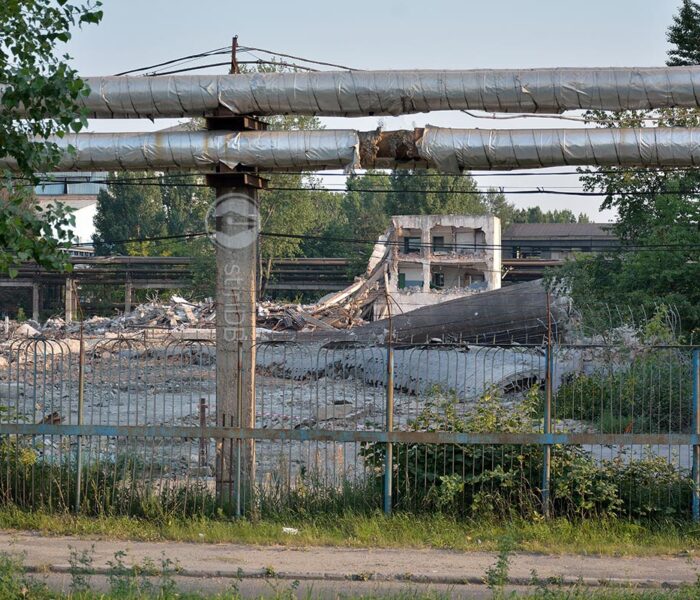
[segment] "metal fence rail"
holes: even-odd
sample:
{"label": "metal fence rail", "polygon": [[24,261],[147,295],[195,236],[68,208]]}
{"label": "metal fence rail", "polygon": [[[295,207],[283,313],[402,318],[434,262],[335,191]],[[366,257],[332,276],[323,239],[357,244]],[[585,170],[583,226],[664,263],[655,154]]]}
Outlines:
{"label": "metal fence rail", "polygon": [[[218,508],[216,495],[217,455],[224,439],[253,441],[255,448],[254,484],[239,486],[234,511],[375,510],[442,510],[462,514],[571,514],[579,516],[607,513],[637,517],[665,515],[700,517],[700,424],[698,403],[700,352],[697,347],[628,345],[495,347],[437,344],[388,347],[357,344],[263,343],[257,349],[255,428],[218,426],[215,390],[216,345],[202,341],[118,339],[96,341],[32,339],[11,342],[0,355],[0,499],[23,507],[78,510],[91,514],[214,514]],[[227,480],[247,481],[241,466],[228,461],[235,471]]]}

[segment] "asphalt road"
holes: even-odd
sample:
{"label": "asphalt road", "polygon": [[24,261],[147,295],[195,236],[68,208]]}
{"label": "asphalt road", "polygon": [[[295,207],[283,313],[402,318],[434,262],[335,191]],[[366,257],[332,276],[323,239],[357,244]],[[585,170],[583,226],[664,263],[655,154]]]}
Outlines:
{"label": "asphalt road", "polygon": [[[206,544],[175,542],[144,542],[82,539],[67,537],[45,537],[31,532],[0,532],[0,550],[21,557],[26,568],[58,589],[66,589],[70,584],[70,562],[71,548],[79,552],[85,549],[91,556],[94,587],[104,587],[117,552],[123,551],[125,565],[139,565],[149,558],[157,567],[164,558],[178,567],[175,578],[178,588],[217,592],[236,586],[247,595],[283,590],[297,585],[300,592],[310,589],[323,596],[335,597],[337,593],[385,593],[408,589],[447,591],[454,597],[490,597],[490,592],[484,582],[485,573],[497,560],[495,553],[470,553],[433,549],[373,549],[365,548],[250,546],[235,544]],[[510,557],[509,583],[516,588],[532,585],[533,576],[562,585],[581,583],[591,586],[605,584],[630,585],[640,587],[676,587],[685,583],[696,583],[700,569],[700,560],[684,556],[672,556],[635,558],[513,553]]]}

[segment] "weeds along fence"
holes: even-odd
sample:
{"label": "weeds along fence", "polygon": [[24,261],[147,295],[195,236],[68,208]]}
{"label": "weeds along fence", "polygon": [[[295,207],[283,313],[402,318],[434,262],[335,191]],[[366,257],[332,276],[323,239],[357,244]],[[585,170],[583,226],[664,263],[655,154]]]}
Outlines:
{"label": "weeds along fence", "polygon": [[[11,342],[0,357],[0,499],[7,504],[33,509],[157,517],[172,515],[214,515],[230,511],[267,515],[336,513],[342,511],[441,511],[459,516],[544,517],[548,515],[700,518],[699,349],[688,346],[644,346],[639,344],[488,347],[446,344],[387,346],[352,344],[261,343],[257,348],[255,428],[233,429],[217,426],[215,373],[216,347],[207,341],[118,339],[96,341],[32,339]],[[224,438],[254,446],[254,481],[246,482],[240,461],[222,461],[234,471],[223,479],[241,482],[235,507],[218,504],[216,479],[223,477],[217,456]]]}

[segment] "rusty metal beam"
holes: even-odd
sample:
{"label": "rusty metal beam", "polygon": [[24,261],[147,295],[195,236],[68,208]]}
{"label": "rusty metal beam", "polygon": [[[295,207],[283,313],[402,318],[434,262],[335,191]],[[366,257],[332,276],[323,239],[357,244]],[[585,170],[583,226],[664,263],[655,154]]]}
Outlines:
{"label": "rusty metal beam", "polygon": [[556,433],[547,434],[533,433],[474,433],[452,432],[327,430],[315,429],[275,429],[228,427],[81,425],[47,424],[4,424],[0,425],[0,435],[71,435],[146,438],[195,438],[296,441],[302,442],[323,441],[344,443],[361,442],[480,445],[594,445],[613,446],[652,445],[671,446],[692,445],[700,443],[700,435],[688,433],[646,434]]}

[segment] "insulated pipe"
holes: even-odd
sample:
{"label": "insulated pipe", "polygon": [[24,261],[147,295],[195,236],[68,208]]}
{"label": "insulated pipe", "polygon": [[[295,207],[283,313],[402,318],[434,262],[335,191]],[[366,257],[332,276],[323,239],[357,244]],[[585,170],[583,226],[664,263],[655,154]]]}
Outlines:
{"label": "insulated pipe", "polygon": [[[137,133],[93,133],[68,135],[63,138],[54,137],[49,139],[63,150],[63,155],[55,170],[62,171],[139,170],[197,170],[214,172],[220,165],[233,169],[241,165],[270,170],[300,168],[308,170],[351,169],[358,166],[359,138],[357,132],[349,130],[316,130],[287,132],[228,132],[212,131]],[[0,159],[0,168],[17,169],[17,164],[12,158]]]}
{"label": "insulated pipe", "polygon": [[[94,118],[149,118],[211,115],[222,109],[240,115],[298,114],[328,116],[396,115],[441,110],[479,110],[499,112],[557,113],[569,110],[621,110],[700,107],[700,66],[649,68],[570,68],[503,70],[337,71],[306,73],[258,73],[227,75],[180,75],[145,77],[85,77],[92,92],[79,100]],[[22,116],[21,109],[13,113]]]}
{"label": "insulated pipe", "polygon": [[649,128],[617,129],[611,128],[579,129],[495,130],[465,129],[452,129],[427,127],[416,145],[420,157],[444,172],[458,172],[462,170],[494,170],[527,169],[558,166],[686,167],[700,165],[700,128]]}
{"label": "insulated pipe", "polygon": [[[140,170],[194,170],[214,173],[221,164],[232,169],[238,166],[256,167],[269,171],[292,169],[315,170],[413,166],[432,167],[449,172],[468,170],[500,170],[565,166],[687,167],[700,165],[700,128],[574,129],[494,130],[447,129],[429,127],[410,131],[364,132],[341,130],[236,133],[213,131],[187,132],[80,134],[53,139],[65,152],[56,169],[60,171]],[[0,168],[18,169],[16,162],[11,158],[0,159]]]}

